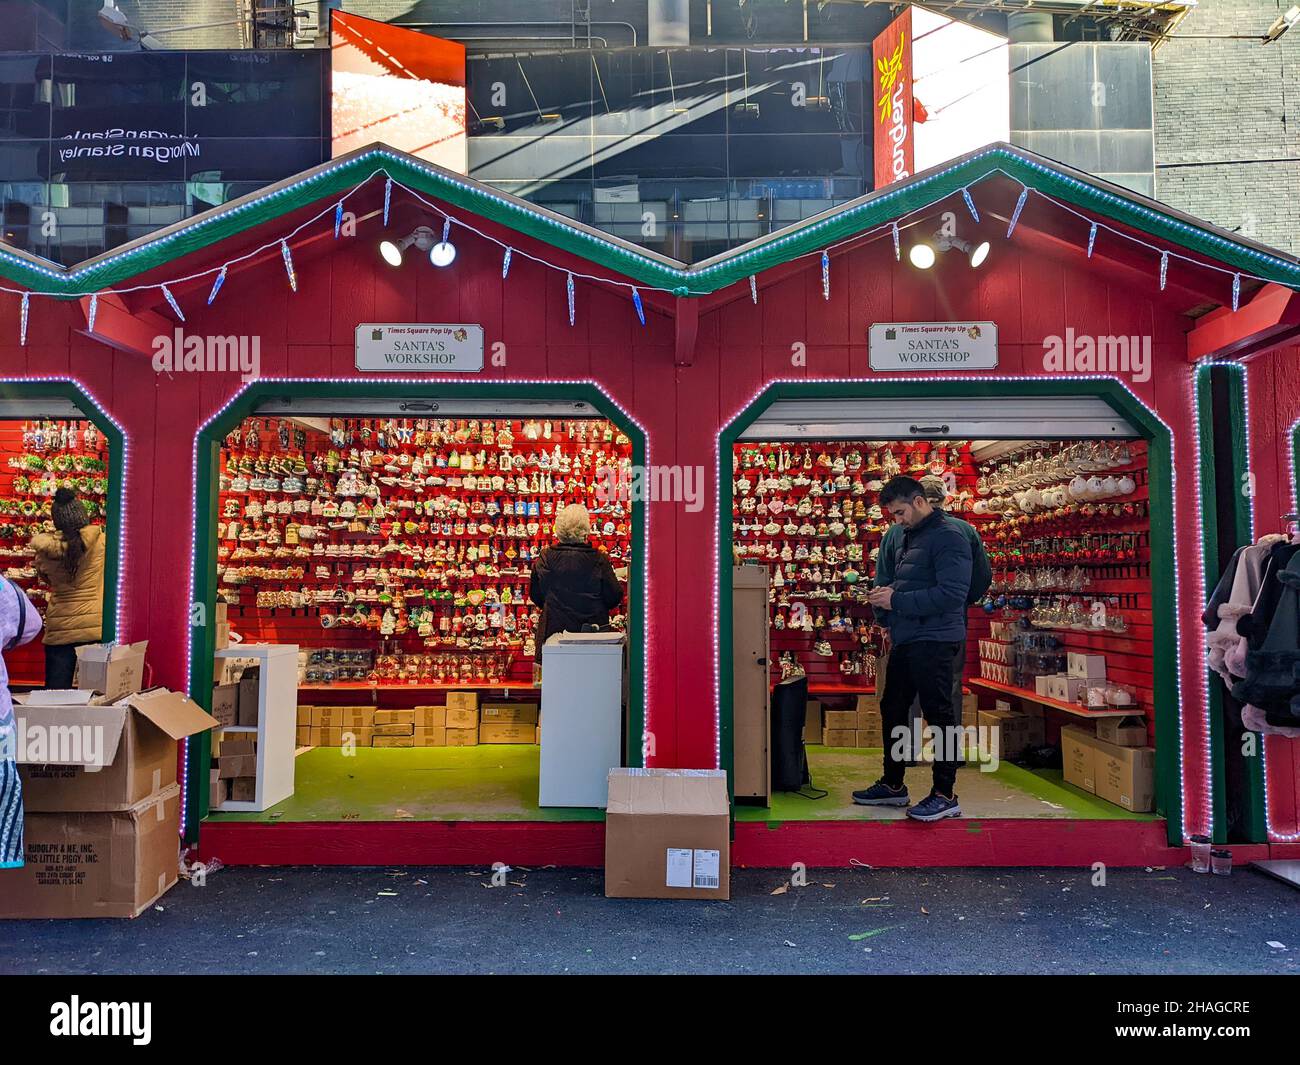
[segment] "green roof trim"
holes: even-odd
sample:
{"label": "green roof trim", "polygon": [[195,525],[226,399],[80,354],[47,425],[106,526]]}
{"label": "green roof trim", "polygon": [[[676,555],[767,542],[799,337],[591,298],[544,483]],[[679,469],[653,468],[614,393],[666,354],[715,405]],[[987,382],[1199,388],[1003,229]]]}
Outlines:
{"label": "green roof trim", "polygon": [[[1021,148],[999,142],[692,267],[659,255],[380,144],[365,148],[67,269],[0,244],[0,275],[31,290],[63,298],[75,298],[111,288],[294,211],[339,198],[361,184],[387,176],[413,190],[608,269],[640,285],[686,296],[704,295],[882,225],[968,188],[974,196],[978,183],[1000,174],[1030,189],[1204,257],[1236,272],[1300,289],[1300,262],[1181,214],[1157,202],[1062,166]],[[1225,278],[1225,303],[1230,302],[1231,283]],[[329,216],[321,218],[322,227],[333,224]]]}

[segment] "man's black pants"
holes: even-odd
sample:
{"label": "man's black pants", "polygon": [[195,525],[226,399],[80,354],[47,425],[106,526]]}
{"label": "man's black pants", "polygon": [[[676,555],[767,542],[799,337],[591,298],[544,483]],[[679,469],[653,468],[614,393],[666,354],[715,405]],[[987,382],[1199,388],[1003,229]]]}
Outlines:
{"label": "man's black pants", "polygon": [[[960,723],[960,703],[953,700],[954,674],[960,642],[918,641],[891,648],[881,702],[881,714],[884,737],[884,780],[890,787],[899,788],[904,782],[907,752],[912,750],[912,739],[907,733],[911,724],[911,708],[914,698],[919,698],[921,710],[927,724],[938,731]],[[957,763],[946,756],[953,752],[945,734],[944,739],[934,744],[933,784],[935,790],[947,795],[953,795]]]}

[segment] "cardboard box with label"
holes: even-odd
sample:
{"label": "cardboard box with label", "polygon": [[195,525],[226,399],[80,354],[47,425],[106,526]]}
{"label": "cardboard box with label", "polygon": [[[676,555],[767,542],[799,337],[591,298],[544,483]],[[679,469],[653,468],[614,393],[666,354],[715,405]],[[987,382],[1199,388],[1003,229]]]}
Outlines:
{"label": "cardboard box with label", "polygon": [[484,703],[480,709],[480,725],[486,725],[490,723],[505,724],[522,724],[536,726],[539,708],[537,703]]}
{"label": "cardboard box with label", "polygon": [[256,777],[245,776],[233,779],[230,783],[231,789],[231,802],[256,802]]}
{"label": "cardboard box with label", "polygon": [[414,727],[413,722],[409,721],[404,723],[397,722],[385,724],[375,724],[372,728],[372,734],[377,738],[381,736],[398,737],[409,737],[413,735]]}
{"label": "cardboard box with label", "polygon": [[445,728],[447,708],[443,706],[434,706],[422,705],[414,707],[413,711],[414,719],[415,728]]}
{"label": "cardboard box with label", "polygon": [[1094,748],[1095,795],[1133,812],[1148,812],[1154,809],[1154,749],[1149,747],[1120,746],[1097,739]]}
{"label": "cardboard box with label", "polygon": [[133,644],[117,644],[109,643],[81,645],[76,648],[76,674],[75,687],[101,692],[109,702],[143,688],[144,664],[148,641],[140,641]]}
{"label": "cardboard box with label", "polygon": [[337,747],[346,745],[354,747],[371,747],[374,736],[373,726],[340,727],[340,728],[312,726],[309,731],[309,745]]}
{"label": "cardboard box with label", "polygon": [[449,747],[476,746],[479,741],[477,728],[462,728],[447,726],[444,731],[445,737],[445,745]]}
{"label": "cardboard box with label", "polygon": [[441,747],[447,745],[445,727],[425,727],[417,725],[414,730],[414,747]]}
{"label": "cardboard box with label", "polygon": [[466,730],[477,729],[479,722],[479,711],[475,709],[468,709],[448,707],[446,713],[446,728],[451,729]]}
{"label": "cardboard box with label", "polygon": [[479,728],[479,743],[484,744],[533,744],[537,726],[531,723],[484,721]]}
{"label": "cardboard box with label", "polygon": [[374,725],[376,710],[372,707],[314,706],[311,715],[311,725],[315,728],[368,728]]}
{"label": "cardboard box with label", "polygon": [[0,872],[0,918],[45,918],[136,917],[177,883],[179,855],[180,787],[175,782],[138,802],[114,811],[37,813],[28,808],[25,824],[25,866]]}
{"label": "cardboard box with label", "polygon": [[295,731],[295,742],[297,747],[311,746],[311,727],[308,725],[297,725]]}
{"label": "cardboard box with label", "polygon": [[217,721],[188,697],[161,688],[132,694],[108,706],[68,700],[90,698],[90,692],[36,691],[13,697],[16,725],[21,742],[17,754],[26,812],[115,811],[128,809],[177,781],[177,740],[216,727]]}
{"label": "cardboard box with label", "polygon": [[372,739],[372,748],[410,748],[415,746],[413,731],[408,728],[407,735],[393,735],[375,734]]}
{"label": "cardboard box with label", "polygon": [[1097,741],[1095,736],[1075,726],[1064,726],[1060,731],[1062,748],[1063,776],[1065,781],[1090,793],[1096,793],[1096,775]]}
{"label": "cardboard box with label", "polygon": [[446,697],[446,707],[448,711],[455,710],[477,710],[479,706],[479,693],[473,692],[449,691]]}
{"label": "cardboard box with label", "polygon": [[232,726],[239,724],[237,720],[239,688],[238,684],[214,685],[211,704],[211,713],[219,724]]}
{"label": "cardboard box with label", "polygon": [[856,729],[852,728],[844,729],[836,729],[827,728],[823,729],[822,744],[829,747],[856,747]]}
{"label": "cardboard box with label", "polygon": [[1000,760],[1016,758],[1028,747],[1042,745],[1044,741],[1044,723],[1042,718],[999,710],[977,712],[977,724],[981,755],[988,758],[995,752],[992,744],[996,744],[996,754]]}
{"label": "cardboard box with label", "polygon": [[856,711],[845,711],[825,710],[823,716],[823,729],[832,731],[851,730],[858,728],[858,716]]}
{"label": "cardboard box with label", "polygon": [[680,898],[728,900],[729,896],[729,803],[725,772],[717,770],[615,769],[609,771],[606,816],[605,895],[611,898]]}

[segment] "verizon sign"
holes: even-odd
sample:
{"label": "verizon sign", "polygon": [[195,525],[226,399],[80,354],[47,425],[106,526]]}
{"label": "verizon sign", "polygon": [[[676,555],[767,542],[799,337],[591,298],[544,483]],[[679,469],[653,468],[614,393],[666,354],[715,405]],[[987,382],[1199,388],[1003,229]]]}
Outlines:
{"label": "verizon sign", "polygon": [[873,139],[874,151],[874,186],[878,189],[915,173],[915,153],[913,139],[913,109],[912,14],[910,6],[873,41],[874,93]]}

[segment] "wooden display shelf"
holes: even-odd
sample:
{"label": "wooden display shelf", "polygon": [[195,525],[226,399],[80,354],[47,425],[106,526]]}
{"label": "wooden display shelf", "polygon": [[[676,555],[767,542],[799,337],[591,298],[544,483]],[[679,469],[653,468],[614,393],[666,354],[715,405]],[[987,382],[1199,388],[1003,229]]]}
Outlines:
{"label": "wooden display shelf", "polygon": [[980,678],[971,678],[966,681],[967,686],[984,688],[991,691],[1009,695],[1083,718],[1119,718],[1133,716],[1146,716],[1141,707],[1094,709],[1083,708],[1077,704],[1040,695],[1033,691]]}

